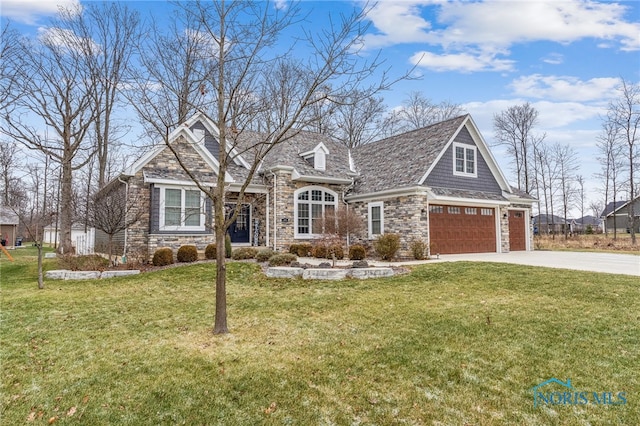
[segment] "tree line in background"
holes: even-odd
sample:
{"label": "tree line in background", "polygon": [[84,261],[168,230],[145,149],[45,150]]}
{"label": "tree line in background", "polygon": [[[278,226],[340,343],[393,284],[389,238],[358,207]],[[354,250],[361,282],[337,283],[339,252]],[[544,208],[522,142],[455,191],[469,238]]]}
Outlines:
{"label": "tree line in background", "polygon": [[[512,162],[518,189],[536,197],[540,204],[539,212],[541,220],[539,232],[547,232],[553,228],[556,212],[561,213],[564,223],[568,223],[568,211],[575,208],[585,217],[585,178],[579,172],[581,159],[575,149],[567,144],[546,141],[546,134],[535,132],[538,121],[538,111],[528,103],[515,105],[494,116],[495,144],[505,146]],[[622,79],[614,100],[609,103],[606,116],[602,118],[602,131],[596,142],[599,155],[597,159],[601,166],[601,171],[594,176],[601,182],[601,201],[592,201],[588,207],[594,217],[599,218],[606,206],[622,197],[628,200],[636,200],[640,184],[635,169],[640,160],[640,150],[638,146],[638,129],[640,125],[640,85]],[[635,231],[637,220],[633,202],[630,202],[626,226],[630,231],[632,244],[636,244]],[[616,235],[616,218],[614,214],[614,239]],[[564,226],[564,236],[568,236],[569,228]]]}

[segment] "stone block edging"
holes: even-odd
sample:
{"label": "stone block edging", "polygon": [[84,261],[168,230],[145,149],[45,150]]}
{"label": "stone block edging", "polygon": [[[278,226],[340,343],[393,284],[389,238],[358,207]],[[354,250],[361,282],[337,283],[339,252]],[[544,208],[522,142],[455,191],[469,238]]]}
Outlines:
{"label": "stone block edging", "polygon": [[267,277],[274,278],[296,278],[301,277],[306,280],[312,279],[317,280],[341,280],[350,277],[357,279],[363,279],[389,277],[394,275],[393,269],[385,267],[361,268],[344,269],[314,268],[305,269],[296,267],[268,267],[266,273]]}
{"label": "stone block edging", "polygon": [[64,280],[73,280],[96,279],[103,279],[122,276],[127,276],[139,274],[140,270],[122,270],[106,271],[102,272],[98,271],[82,271],[60,270],[51,270],[45,272],[45,278],[49,279]]}

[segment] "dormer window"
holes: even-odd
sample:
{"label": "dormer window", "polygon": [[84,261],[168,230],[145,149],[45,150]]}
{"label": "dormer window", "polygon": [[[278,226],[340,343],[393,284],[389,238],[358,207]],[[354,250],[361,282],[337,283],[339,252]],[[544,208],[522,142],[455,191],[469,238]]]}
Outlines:
{"label": "dormer window", "polygon": [[300,154],[314,169],[322,171],[326,170],[326,157],[329,152],[325,145],[323,143],[319,143],[313,150]]}

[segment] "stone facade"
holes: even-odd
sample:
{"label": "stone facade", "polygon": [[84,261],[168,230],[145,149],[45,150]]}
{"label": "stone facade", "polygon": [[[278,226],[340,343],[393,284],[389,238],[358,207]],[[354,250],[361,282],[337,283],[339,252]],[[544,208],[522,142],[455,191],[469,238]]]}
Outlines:
{"label": "stone facade", "polygon": [[[397,256],[401,258],[412,258],[411,243],[414,241],[423,241],[426,245],[429,240],[429,225],[427,197],[426,194],[413,194],[375,200],[383,202],[384,233],[396,233],[400,235],[400,248]],[[368,209],[369,203],[374,201],[374,200],[369,201],[355,202],[350,205],[365,221],[367,225]],[[373,243],[373,239],[369,239],[368,226],[360,237],[369,246]]]}
{"label": "stone facade", "polygon": [[[139,215],[140,219],[137,223],[129,227],[127,234],[127,258],[141,260],[150,260],[154,252],[159,248],[169,247],[175,251],[182,245],[194,245],[200,250],[204,250],[208,244],[215,243],[215,239],[213,231],[213,221],[209,216],[205,225],[206,232],[195,233],[185,232],[160,232],[152,233],[150,229],[151,217],[151,184],[144,181],[145,172],[151,173],[157,170],[167,170],[178,176],[184,176],[184,172],[171,151],[167,147],[128,180],[129,199],[134,201],[134,207],[131,212],[132,215]],[[182,140],[179,139],[175,149],[180,149],[183,163],[189,165],[190,171],[198,175],[203,182],[215,182],[215,173],[195,150]],[[266,204],[266,194],[259,194],[247,193],[242,202],[251,206],[251,228],[252,236],[255,231],[253,219],[259,219],[258,240],[260,245],[264,245],[266,236],[266,224],[265,220]],[[226,198],[229,203],[237,202],[237,193],[228,193]]]}
{"label": "stone facade", "polygon": [[[295,237],[295,208],[294,193],[299,189],[307,187],[320,187],[328,189],[334,192],[338,195],[337,200],[338,206],[344,205],[343,193],[347,186],[329,184],[325,185],[301,181],[293,181],[291,171],[286,169],[281,169],[273,172],[274,174],[265,176],[265,183],[269,189],[271,202],[269,207],[271,212],[269,227],[270,229],[270,247],[274,247],[275,240],[275,251],[288,251],[288,247],[292,244],[296,243],[313,242],[313,239]],[[275,203],[275,218],[272,210]],[[274,193],[274,180],[275,182],[275,196]]]}

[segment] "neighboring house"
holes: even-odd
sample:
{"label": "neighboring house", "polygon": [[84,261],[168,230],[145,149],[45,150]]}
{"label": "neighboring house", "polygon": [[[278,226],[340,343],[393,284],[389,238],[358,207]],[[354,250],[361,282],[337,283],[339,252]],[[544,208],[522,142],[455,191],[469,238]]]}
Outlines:
{"label": "neighboring house", "polygon": [[[71,229],[71,241],[76,254],[83,255],[92,254],[94,253],[95,235],[95,228],[87,227],[82,223],[74,222]],[[44,227],[43,243],[58,245],[60,244],[60,227],[55,223],[53,223]]]}
{"label": "neighboring house", "polygon": [[0,239],[5,247],[12,247],[16,244],[17,234],[17,230],[19,222],[19,216],[9,208],[5,207],[0,207]]}
{"label": "neighboring house", "polygon": [[574,232],[583,233],[587,232],[590,225],[592,233],[602,233],[604,225],[603,226],[604,221],[601,219],[590,215],[588,215],[581,218],[573,220],[572,224]]}
{"label": "neighboring house", "polygon": [[566,222],[564,218],[556,215],[537,214],[539,215],[534,216],[533,219],[534,232],[537,234],[560,234],[564,233],[565,228],[570,228],[571,221],[569,218]]}
{"label": "neighboring house", "polygon": [[[532,249],[531,207],[535,199],[510,187],[470,116],[466,115],[350,150],[326,136],[302,131],[272,148],[247,188],[240,214],[229,232],[233,244],[268,246],[281,251],[293,243],[311,241],[322,235],[324,217],[344,206],[364,219],[368,229],[354,239],[370,241],[385,233],[398,233],[401,237],[400,256],[411,256],[410,245],[414,239],[429,243],[432,253],[503,252]],[[183,170],[168,147],[161,144],[141,158],[109,185],[119,185],[133,205],[140,220],[123,232],[124,251],[148,259],[157,248],[195,244],[200,250],[213,241],[211,203]],[[214,187],[219,167],[216,125],[199,113],[169,135],[169,141],[191,173],[206,187]],[[230,163],[224,178],[228,189],[227,201],[234,203],[254,155],[253,151],[244,149],[242,155],[229,150]],[[242,133],[240,146],[249,146],[256,133]]]}
{"label": "neighboring house", "polygon": [[[604,220],[606,232],[613,232],[614,228],[615,228],[617,232],[630,232],[629,214],[631,203],[630,201],[614,201],[616,202],[611,202],[606,206],[601,215]],[[640,232],[640,196],[635,198],[633,206],[634,206],[634,226],[636,234]]]}

